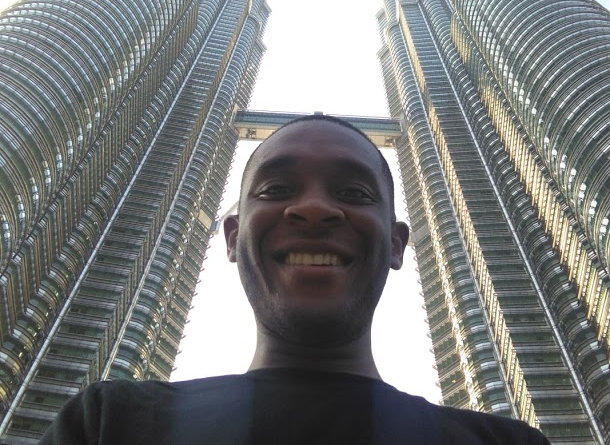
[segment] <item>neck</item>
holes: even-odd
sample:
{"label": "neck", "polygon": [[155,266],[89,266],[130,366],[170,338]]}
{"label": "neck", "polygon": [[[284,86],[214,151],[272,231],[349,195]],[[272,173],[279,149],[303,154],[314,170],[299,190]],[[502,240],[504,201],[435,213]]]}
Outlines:
{"label": "neck", "polygon": [[257,331],[257,343],[255,353],[249,370],[284,367],[320,371],[349,373],[382,380],[374,361],[371,346],[371,333],[370,328],[360,337],[344,344],[333,346],[310,346],[286,341],[270,334],[259,327]]}

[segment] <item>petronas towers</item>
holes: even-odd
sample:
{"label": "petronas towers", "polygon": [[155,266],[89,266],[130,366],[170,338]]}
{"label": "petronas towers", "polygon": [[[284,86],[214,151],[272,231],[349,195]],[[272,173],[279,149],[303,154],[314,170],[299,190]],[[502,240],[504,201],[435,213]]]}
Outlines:
{"label": "petronas towers", "polygon": [[[264,0],[53,0],[19,2],[0,15],[0,380],[1,444],[33,444],[66,399],[93,381],[110,378],[169,379],[239,136],[234,120],[237,111],[246,109],[265,47],[261,40],[270,9]],[[610,437],[609,290],[610,234],[610,14],[591,0],[384,0],[377,16],[382,43],[379,55],[391,117],[400,122],[402,133],[396,145],[443,403],[519,418],[541,429],[553,443],[602,444]]]}

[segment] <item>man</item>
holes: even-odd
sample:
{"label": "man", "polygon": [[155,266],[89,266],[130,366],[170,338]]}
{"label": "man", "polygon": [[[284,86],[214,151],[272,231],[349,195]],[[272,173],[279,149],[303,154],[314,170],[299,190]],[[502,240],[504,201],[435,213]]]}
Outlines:
{"label": "man", "polygon": [[371,322],[390,268],[400,269],[408,235],[408,227],[394,218],[392,177],[380,152],[366,136],[345,122],[326,116],[313,115],[284,126],[259,146],[249,161],[243,177],[238,215],[226,219],[224,227],[229,260],[236,263],[257,322],[257,348],[249,371],[242,375],[224,376],[179,383],[145,382],[102,382],[93,385],[67,403],[41,443],[69,445],[78,444],[353,444],[549,444],[539,431],[519,421],[429,404],[424,399],[405,394],[382,382],[371,353]]}

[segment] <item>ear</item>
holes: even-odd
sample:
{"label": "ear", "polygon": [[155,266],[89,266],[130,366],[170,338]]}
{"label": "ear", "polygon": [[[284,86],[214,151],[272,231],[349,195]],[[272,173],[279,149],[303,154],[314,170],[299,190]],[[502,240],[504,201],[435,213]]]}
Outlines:
{"label": "ear", "polygon": [[227,248],[227,256],[230,262],[236,262],[236,248],[238,231],[239,223],[239,219],[238,215],[231,215],[226,217],[223,224],[225,237]]}
{"label": "ear", "polygon": [[409,229],[406,223],[402,222],[392,222],[392,250],[391,269],[398,270],[402,267],[403,261],[403,255],[409,239]]}

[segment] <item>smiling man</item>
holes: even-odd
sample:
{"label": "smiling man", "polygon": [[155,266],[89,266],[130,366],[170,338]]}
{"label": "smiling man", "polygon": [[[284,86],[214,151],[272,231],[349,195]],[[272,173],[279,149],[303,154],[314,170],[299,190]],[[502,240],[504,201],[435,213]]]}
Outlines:
{"label": "smiling man", "polygon": [[308,365],[325,370],[340,370],[379,378],[370,351],[370,333],[372,318],[390,268],[399,269],[408,237],[407,224],[395,221],[391,175],[382,155],[363,135],[326,117],[315,116],[284,127],[260,146],[250,159],[243,178],[238,217],[229,217],[225,223],[229,260],[237,262],[242,282],[255,313],[258,326],[258,344],[252,369],[282,366],[302,359],[302,354],[316,354],[329,348],[338,348],[351,354],[329,355],[328,360],[316,360]]}
{"label": "smiling man", "polygon": [[250,368],[246,374],[216,377],[176,383],[115,381],[95,383],[66,404],[41,444],[131,444],[193,445],[198,444],[322,444],[417,444],[428,445],[451,444],[549,444],[542,434],[525,423],[480,413],[433,405],[421,398],[402,393],[381,380],[371,352],[371,326],[373,314],[384,287],[389,270],[401,268],[409,228],[394,217],[392,178],[383,156],[366,136],[342,120],[322,115],[314,115],[291,122],[274,133],[252,155],[244,172],[238,215],[227,218],[224,226],[229,260],[237,263],[242,283],[255,314],[257,325],[257,348]]}

